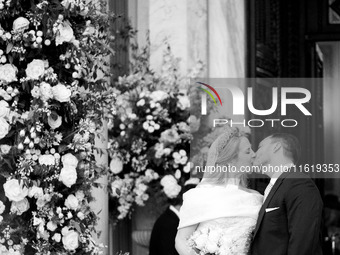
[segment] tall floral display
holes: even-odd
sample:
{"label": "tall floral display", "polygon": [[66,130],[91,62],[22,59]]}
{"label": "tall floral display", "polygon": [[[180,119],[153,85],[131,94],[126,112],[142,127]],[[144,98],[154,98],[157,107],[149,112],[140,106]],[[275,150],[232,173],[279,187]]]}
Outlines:
{"label": "tall floral display", "polygon": [[91,190],[103,170],[94,162],[94,140],[103,119],[103,112],[113,112],[114,95],[108,87],[108,64],[110,51],[109,24],[115,17],[105,14],[106,6],[97,1],[53,0],[46,1],[40,0],[25,1],[19,0],[0,1],[0,254],[24,255],[37,254],[99,254],[101,245],[95,243],[92,237],[97,219],[96,213],[90,208]]}
{"label": "tall floral display", "polygon": [[192,138],[192,131],[200,127],[199,119],[194,115],[190,115],[190,104],[188,86],[189,78],[195,77],[202,71],[203,67],[199,62],[186,78],[181,74],[179,67],[180,61],[173,56],[169,46],[164,52],[162,68],[158,73],[150,69],[148,47],[143,50],[132,49],[132,62],[129,74],[119,78],[115,86],[117,90],[117,115],[113,124],[111,122],[110,141],[110,154],[111,160],[110,164],[111,176],[110,180],[111,200],[111,212],[114,220],[120,220],[130,215],[135,205],[143,206],[150,196],[156,194],[160,201],[177,199],[180,195],[183,185],[190,177],[191,166],[189,160],[190,145]]}

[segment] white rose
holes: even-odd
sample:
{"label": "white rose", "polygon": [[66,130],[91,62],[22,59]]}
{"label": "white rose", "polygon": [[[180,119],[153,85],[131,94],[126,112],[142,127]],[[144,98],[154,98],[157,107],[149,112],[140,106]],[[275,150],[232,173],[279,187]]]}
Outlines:
{"label": "white rose", "polygon": [[6,64],[4,65],[0,65],[0,80],[1,80],[6,83],[11,83],[9,82],[17,81],[17,79],[16,75],[18,71],[18,70],[14,65],[10,64]]}
{"label": "white rose", "polygon": [[0,145],[0,150],[2,154],[8,154],[11,149],[11,146],[10,146],[6,144],[2,144],[4,145]]}
{"label": "white rose", "polygon": [[29,24],[30,24],[29,20],[23,17],[20,17],[14,20],[12,29],[16,32],[23,32],[27,29],[29,28]]}
{"label": "white rose", "polygon": [[22,200],[17,202],[15,201],[12,202],[10,210],[12,214],[17,213],[15,214],[20,215],[25,212],[30,208],[30,205],[26,197]]}
{"label": "white rose", "polygon": [[70,209],[75,210],[78,208],[79,204],[79,202],[77,198],[73,195],[69,195],[65,201],[65,206]]}
{"label": "white rose", "polygon": [[65,21],[59,25],[56,37],[56,46],[57,46],[65,42],[70,42],[74,40],[74,34],[73,30],[68,21]]}
{"label": "white rose", "polygon": [[112,159],[110,163],[110,169],[112,173],[117,174],[121,172],[123,168],[123,162],[117,157],[116,157]]}
{"label": "white rose", "polygon": [[57,228],[57,226],[54,222],[50,221],[49,221],[46,226],[48,230],[53,231],[55,231]]}
{"label": "white rose", "polygon": [[61,238],[61,235],[59,233],[55,233],[52,238],[54,241],[59,242],[60,242]]}
{"label": "white rose", "polygon": [[55,165],[55,157],[53,155],[49,154],[47,155],[41,155],[39,156],[39,160],[38,160],[40,165],[45,165],[49,166],[50,165]]}
{"label": "white rose", "polygon": [[60,181],[66,186],[70,188],[72,185],[76,183],[77,177],[77,173],[75,168],[71,166],[64,166],[61,170],[59,177],[59,181]]}
{"label": "white rose", "polygon": [[38,198],[43,196],[44,195],[43,193],[43,189],[41,187],[33,186],[29,189],[28,194],[28,195],[31,199],[33,197]]}
{"label": "white rose", "polygon": [[6,101],[2,100],[0,102],[0,117],[3,117],[4,118],[8,116],[10,111],[9,106],[9,105]]}
{"label": "white rose", "polygon": [[75,156],[70,153],[68,153],[63,156],[62,156],[61,160],[63,164],[63,166],[70,166],[74,168],[76,168],[78,164],[78,160]]}
{"label": "white rose", "polygon": [[11,201],[13,201],[18,202],[22,200],[26,197],[28,193],[28,189],[25,187],[23,187],[23,183],[19,184],[19,181],[16,179],[9,179],[11,180],[7,180],[5,184],[3,186],[5,193],[6,197]]}
{"label": "white rose", "polygon": [[5,118],[0,117],[0,139],[4,138],[8,133],[10,128],[10,125],[3,119]]}
{"label": "white rose", "polygon": [[1,200],[0,203],[0,213],[1,215],[4,211],[5,209],[5,206]]}
{"label": "white rose", "polygon": [[52,98],[53,98],[53,94],[51,85],[49,83],[43,82],[40,85],[40,93],[39,93],[41,98],[43,101],[47,101]]}
{"label": "white rose", "polygon": [[40,88],[36,86],[35,85],[31,91],[31,93],[32,97],[37,98],[41,97],[40,96]]}
{"label": "white rose", "polygon": [[182,110],[184,110],[190,107],[190,101],[188,97],[189,96],[178,96],[178,104],[177,106]]}
{"label": "white rose", "polygon": [[56,100],[60,102],[66,102],[70,101],[71,94],[71,90],[69,90],[66,86],[62,84],[59,84],[53,87],[52,88],[53,95]]}
{"label": "white rose", "polygon": [[27,65],[26,72],[26,76],[31,79],[33,80],[37,80],[44,74],[45,70],[45,64],[43,60],[38,59],[34,59],[32,62]]}
{"label": "white rose", "polygon": [[163,187],[163,190],[167,197],[171,198],[175,198],[177,197],[181,190],[181,187],[182,186],[178,185],[177,181],[174,176],[170,175],[167,175],[163,177],[160,182]]}
{"label": "white rose", "polygon": [[55,121],[52,117],[52,116],[51,114],[48,118],[48,122],[49,126],[53,129],[55,129],[61,126],[62,122],[62,118],[58,115],[57,114],[57,118]]}
{"label": "white rose", "polygon": [[76,231],[72,230],[70,232],[69,230],[67,234],[63,236],[62,240],[64,247],[66,250],[70,250],[72,251],[77,249],[79,245],[78,238],[79,240],[79,235]]}

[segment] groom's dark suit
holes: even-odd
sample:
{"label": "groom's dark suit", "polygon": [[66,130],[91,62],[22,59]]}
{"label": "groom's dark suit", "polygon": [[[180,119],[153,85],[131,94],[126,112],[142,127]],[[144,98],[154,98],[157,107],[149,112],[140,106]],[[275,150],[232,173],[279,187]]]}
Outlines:
{"label": "groom's dark suit", "polygon": [[317,255],[322,254],[321,243],[321,225],[323,204],[318,190],[313,181],[307,175],[300,173],[295,173],[291,171],[284,173],[276,180],[274,185],[260,210],[252,244],[251,255]]}
{"label": "groom's dark suit", "polygon": [[169,208],[157,219],[154,225],[151,236],[149,250],[149,255],[179,255],[175,248],[175,239],[177,232],[177,228],[179,223],[179,219],[177,215]]}

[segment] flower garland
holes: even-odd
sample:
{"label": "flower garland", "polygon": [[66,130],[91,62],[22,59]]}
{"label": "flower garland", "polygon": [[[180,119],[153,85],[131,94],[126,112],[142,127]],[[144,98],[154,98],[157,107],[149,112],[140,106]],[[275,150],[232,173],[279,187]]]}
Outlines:
{"label": "flower garland", "polygon": [[114,39],[109,36],[109,27],[116,17],[105,13],[106,6],[99,1],[51,0],[47,1],[41,0],[28,1],[10,0],[0,2],[0,191],[0,253],[13,255],[26,254],[99,254],[101,246],[92,239],[97,217],[89,204],[93,199],[90,191],[103,170],[95,164],[94,154],[95,150],[94,141],[104,116],[110,118],[114,112],[115,95],[108,86],[109,56],[113,53],[108,46]]}

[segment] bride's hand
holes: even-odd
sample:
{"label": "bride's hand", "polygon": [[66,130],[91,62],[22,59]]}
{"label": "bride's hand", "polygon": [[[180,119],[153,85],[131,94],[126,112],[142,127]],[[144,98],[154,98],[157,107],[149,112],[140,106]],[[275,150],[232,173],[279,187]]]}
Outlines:
{"label": "bride's hand", "polygon": [[197,224],[190,226],[179,229],[178,229],[175,241],[175,245],[176,249],[179,254],[180,255],[197,255],[197,254],[188,244],[188,240],[189,238],[197,228],[198,224]]}

